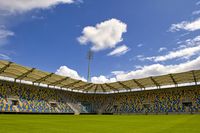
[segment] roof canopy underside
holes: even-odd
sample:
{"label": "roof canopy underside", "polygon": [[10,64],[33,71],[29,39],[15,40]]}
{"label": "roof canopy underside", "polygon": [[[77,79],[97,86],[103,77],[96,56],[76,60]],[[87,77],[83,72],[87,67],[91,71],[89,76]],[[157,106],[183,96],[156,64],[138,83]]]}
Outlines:
{"label": "roof canopy underside", "polygon": [[48,86],[49,87],[55,86],[59,88],[66,88],[72,90],[84,92],[91,92],[98,93],[126,91],[134,90],[139,89],[151,88],[155,87],[159,88],[163,86],[167,86],[174,85],[176,86],[180,84],[187,84],[192,83],[197,85],[200,81],[200,70],[194,70],[186,72],[170,74],[159,76],[150,77],[138,79],[133,79],[125,81],[121,81],[110,83],[99,84],[89,83],[79,80],[54,74],[54,73],[45,72],[34,68],[31,68],[19,65],[12,62],[1,60],[0,61],[0,76],[6,77],[14,79],[14,81],[22,80],[23,81],[28,81],[33,84],[35,85],[44,84]]}

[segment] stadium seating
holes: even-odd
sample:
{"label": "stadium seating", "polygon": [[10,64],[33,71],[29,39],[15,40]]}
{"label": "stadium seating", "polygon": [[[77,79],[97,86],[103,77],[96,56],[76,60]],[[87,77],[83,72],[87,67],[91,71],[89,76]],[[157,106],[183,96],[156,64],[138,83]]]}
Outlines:
{"label": "stadium seating", "polygon": [[[15,84],[9,84],[1,83],[0,88],[0,111],[9,112],[50,112],[69,113],[73,113],[73,110],[69,107],[67,103],[65,103],[59,96],[58,97],[59,93],[56,93],[56,90],[44,89],[43,87],[43,89],[35,87],[25,86],[21,85],[19,86]],[[50,105],[51,100],[52,101],[56,101],[56,106],[54,107]],[[13,105],[13,98],[14,96],[14,101],[17,101],[16,105]]]}
{"label": "stadium seating", "polygon": [[200,109],[200,89],[179,89],[173,88],[175,89],[147,91],[134,93],[114,95],[111,99],[109,104],[108,104],[106,108],[106,112],[125,113],[123,112],[130,113],[168,113],[172,112],[176,113],[187,112],[198,112]]}
{"label": "stadium seating", "polygon": [[61,90],[41,87],[22,84],[5,81],[0,81],[0,112],[21,112],[58,113],[94,113],[115,113],[119,114],[124,113],[188,113],[186,112],[199,113],[200,111],[200,91],[199,86],[162,89],[155,90],[151,90],[132,92],[109,94],[92,94],[78,93]]}

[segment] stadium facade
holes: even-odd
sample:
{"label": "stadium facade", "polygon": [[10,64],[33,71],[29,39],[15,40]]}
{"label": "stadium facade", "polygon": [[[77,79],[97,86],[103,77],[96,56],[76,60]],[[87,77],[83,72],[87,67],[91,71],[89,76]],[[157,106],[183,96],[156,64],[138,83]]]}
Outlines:
{"label": "stadium facade", "polygon": [[61,76],[51,73],[41,71],[34,68],[30,68],[19,65],[12,62],[4,61],[0,61],[0,74],[1,78],[0,83],[0,113],[46,113],[67,114],[65,113],[73,114],[88,113],[107,114],[124,114],[128,113],[135,114],[154,114],[187,113],[200,113],[200,70],[195,70],[187,72],[150,77],[139,79],[133,79],[126,81],[120,81],[112,83],[98,84],[90,83]]}

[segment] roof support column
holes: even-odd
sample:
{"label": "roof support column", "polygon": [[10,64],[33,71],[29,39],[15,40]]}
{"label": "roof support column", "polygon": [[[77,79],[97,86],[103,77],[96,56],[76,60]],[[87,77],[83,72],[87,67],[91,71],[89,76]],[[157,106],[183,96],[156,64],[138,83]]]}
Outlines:
{"label": "roof support column", "polygon": [[0,69],[0,74],[4,72],[13,62],[9,62],[9,63]]}
{"label": "roof support column", "polygon": [[[87,87],[91,86],[92,84],[91,83],[88,83],[89,84],[82,85],[75,88],[79,88],[79,90],[81,90],[81,91],[84,90]],[[74,90],[74,88],[72,90]],[[77,89],[76,89],[77,90]]]}
{"label": "roof support column", "polygon": [[156,85],[157,89],[160,89],[160,84],[156,81],[155,80],[153,77],[150,77],[151,81]]}
{"label": "roof support column", "polygon": [[26,75],[28,75],[34,71],[36,69],[34,68],[31,69],[25,73],[21,75],[14,79],[16,80],[14,81],[19,80],[20,80],[20,81],[26,77],[28,76]]}
{"label": "roof support column", "polygon": [[76,81],[72,83],[65,85],[60,88],[63,88],[70,87],[81,82],[81,80],[77,80],[79,81]]}
{"label": "roof support column", "polygon": [[91,86],[90,86],[85,89],[82,90],[86,92],[87,92],[95,86],[95,84],[91,84]]}
{"label": "roof support column", "polygon": [[65,77],[64,79],[59,80],[52,83],[48,84],[48,86],[55,86],[59,84],[60,83],[61,83],[66,80],[70,78],[69,77]]}
{"label": "roof support column", "polygon": [[131,90],[131,88],[119,81],[117,83],[121,85],[124,89],[129,90]]}
{"label": "roof support column", "polygon": [[141,90],[144,89],[145,91],[145,87],[135,79],[133,79],[133,80]]}
{"label": "roof support column", "polygon": [[33,83],[39,83],[39,84],[43,81],[44,81],[53,75],[55,73],[50,73],[50,74],[43,77],[37,80],[33,81]]}
{"label": "roof support column", "polygon": [[195,84],[196,86],[197,84],[197,82],[194,70],[193,69],[192,73]]}
{"label": "roof support column", "polygon": [[96,93],[98,87],[97,83],[94,91]]}
{"label": "roof support column", "polygon": [[103,92],[107,92],[106,91],[101,84],[100,87],[103,91]]}
{"label": "roof support column", "polygon": [[178,85],[174,78],[172,74],[169,74],[170,77],[175,85],[175,87],[178,87]]}
{"label": "roof support column", "polygon": [[110,90],[117,91],[119,92],[120,91],[116,88],[115,88],[112,86],[106,83],[105,84],[106,86],[110,88]]}

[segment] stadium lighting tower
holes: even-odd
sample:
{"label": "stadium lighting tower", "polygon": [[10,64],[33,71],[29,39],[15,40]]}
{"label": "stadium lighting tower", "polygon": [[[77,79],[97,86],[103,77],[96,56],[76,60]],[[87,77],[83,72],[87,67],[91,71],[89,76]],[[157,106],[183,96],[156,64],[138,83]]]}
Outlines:
{"label": "stadium lighting tower", "polygon": [[93,53],[90,49],[87,54],[88,64],[88,71],[87,80],[89,83],[90,79],[90,67],[91,61],[93,58]]}

